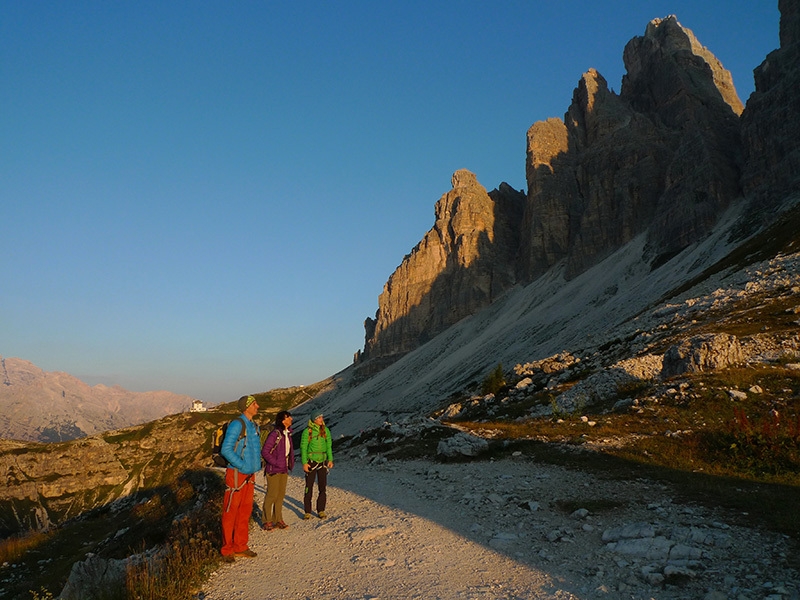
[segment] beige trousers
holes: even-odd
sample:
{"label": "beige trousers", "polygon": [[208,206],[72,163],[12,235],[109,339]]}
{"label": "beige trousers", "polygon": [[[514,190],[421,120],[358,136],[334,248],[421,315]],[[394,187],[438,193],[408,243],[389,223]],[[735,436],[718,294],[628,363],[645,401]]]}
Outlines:
{"label": "beige trousers", "polygon": [[283,520],[282,513],[282,507],[286,491],[288,478],[288,474],[283,473],[266,475],[267,486],[267,490],[263,504],[263,519],[265,523],[270,522],[274,524]]}

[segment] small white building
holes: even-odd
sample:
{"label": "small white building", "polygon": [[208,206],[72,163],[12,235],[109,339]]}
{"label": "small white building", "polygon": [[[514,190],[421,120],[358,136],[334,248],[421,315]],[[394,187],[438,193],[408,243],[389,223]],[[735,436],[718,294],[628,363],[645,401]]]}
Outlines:
{"label": "small white building", "polygon": [[200,400],[194,400],[190,409],[190,412],[203,412],[207,411],[207,409]]}

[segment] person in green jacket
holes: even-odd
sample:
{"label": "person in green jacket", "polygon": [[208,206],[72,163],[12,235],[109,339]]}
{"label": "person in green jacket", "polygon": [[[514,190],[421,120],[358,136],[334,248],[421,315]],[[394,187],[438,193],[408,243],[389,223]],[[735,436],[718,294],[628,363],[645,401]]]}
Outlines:
{"label": "person in green jacket", "polygon": [[328,469],[333,468],[332,439],[330,429],[325,426],[323,415],[320,410],[315,410],[311,414],[307,429],[302,433],[300,442],[302,467],[305,473],[305,482],[304,505],[305,512],[304,519],[311,519],[313,489],[315,478],[318,484],[318,495],[316,503],[316,507],[319,518],[323,519],[327,516],[325,511],[327,498],[326,491]]}

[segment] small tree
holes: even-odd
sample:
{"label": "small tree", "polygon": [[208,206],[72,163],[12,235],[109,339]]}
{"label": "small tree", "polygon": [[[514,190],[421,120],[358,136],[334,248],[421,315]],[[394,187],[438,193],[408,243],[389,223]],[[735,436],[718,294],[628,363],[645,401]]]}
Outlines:
{"label": "small tree", "polygon": [[506,384],[501,363],[498,363],[497,367],[489,374],[483,382],[481,388],[481,392],[483,395],[492,394],[497,394],[500,390]]}

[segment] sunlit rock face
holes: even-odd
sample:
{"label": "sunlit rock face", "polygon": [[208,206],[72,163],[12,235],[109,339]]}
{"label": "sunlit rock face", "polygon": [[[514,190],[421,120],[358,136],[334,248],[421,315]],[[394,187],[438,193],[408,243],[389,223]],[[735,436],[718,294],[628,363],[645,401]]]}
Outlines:
{"label": "sunlit rock face", "polygon": [[525,165],[527,192],[524,198],[504,184],[489,194],[467,170],[453,176],[453,188],[436,203],[436,224],[386,282],[375,318],[367,318],[365,348],[355,356],[359,371],[367,377],[446,330],[451,325],[489,305],[513,285],[527,285],[546,275],[572,280],[638,237],[645,242],[642,260],[652,271],[709,235],[730,204],[743,199],[745,209],[734,236],[740,239],[772,220],[786,200],[800,196],[800,40],[800,0],[781,0],[780,50],[773,51],[755,71],[756,89],[744,108],[728,70],[673,16],[654,20],[625,46],[623,56],[626,72],[617,94],[598,71],[591,69],[580,78],[564,117],[536,122],[528,129]]}
{"label": "sunlit rock face", "polygon": [[459,170],[452,176],[452,189],[441,197],[435,207],[436,220],[434,225],[389,278],[379,298],[379,306],[375,319],[368,319],[366,324],[367,334],[363,359],[401,355],[415,348],[461,319],[488,305],[515,282],[514,263],[519,237],[518,223],[522,213],[524,195],[505,184],[489,193],[468,170]]}
{"label": "sunlit rock face", "polygon": [[729,72],[673,16],[648,23],[644,36],[634,38],[626,45],[623,56],[627,72],[619,95],[610,90],[604,77],[592,68],[581,78],[563,122],[555,118],[533,124],[528,133],[527,163],[528,201],[522,229],[519,274],[522,281],[532,281],[563,259],[567,278],[575,277],[642,232],[648,232],[653,260],[675,253],[708,233],[722,210],[740,194],[741,145],[739,139],[739,114],[743,111]]}

